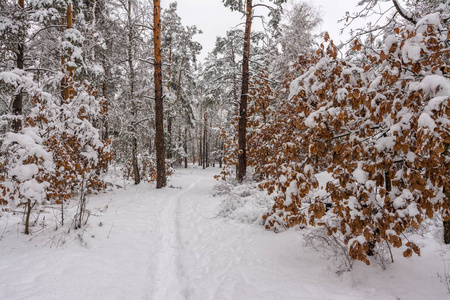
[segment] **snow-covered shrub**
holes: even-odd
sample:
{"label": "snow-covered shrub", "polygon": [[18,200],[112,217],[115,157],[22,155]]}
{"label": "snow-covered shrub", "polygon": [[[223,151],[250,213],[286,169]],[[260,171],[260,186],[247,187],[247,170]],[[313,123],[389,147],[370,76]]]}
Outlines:
{"label": "snow-covered shrub", "polygon": [[40,206],[47,200],[46,193],[47,189],[50,185],[48,181],[49,175],[53,170],[53,163],[52,156],[43,144],[43,140],[35,128],[25,127],[22,133],[7,133],[4,138],[1,151],[2,155],[2,166],[4,174],[0,183],[1,196],[1,202],[8,205],[10,209],[14,210],[15,208],[24,207],[25,217],[25,234],[29,234],[30,216],[33,209],[40,209]]}
{"label": "snow-covered shrub", "polygon": [[[17,68],[0,72],[0,86],[9,86],[14,92],[16,100],[20,94],[18,108],[13,117],[7,114],[2,116],[2,120],[13,120],[12,132],[7,132],[3,137],[1,164],[4,176],[2,176],[3,202],[9,205],[26,204],[26,225],[25,232],[29,234],[28,223],[31,210],[44,201],[63,204],[71,197],[80,196],[79,209],[75,218],[75,227],[80,227],[86,203],[86,195],[104,188],[104,184],[100,176],[106,165],[109,158],[109,142],[101,139],[98,130],[93,124],[103,113],[100,106],[101,98],[89,82],[82,79],[88,67],[83,55],[83,49],[87,44],[81,31],[73,27],[72,4],[59,1],[33,1],[19,6],[7,3],[7,8],[16,12],[9,16],[0,16],[0,35],[12,39],[9,35],[17,29],[13,22],[22,22],[34,25],[22,28],[19,39],[11,42],[19,48],[17,52],[30,57],[25,66],[30,68],[27,72],[24,67],[24,60],[17,55]],[[46,72],[37,76],[32,71],[41,69],[39,60],[33,61],[33,56],[37,54],[31,50],[34,42],[47,45],[54,43],[60,52],[56,65],[48,66],[58,68],[55,72],[42,67]],[[55,21],[60,21],[60,11],[64,11],[66,29],[62,31],[51,32],[57,35],[51,40],[40,40],[42,29],[51,30]],[[82,8],[78,5],[76,9],[78,23],[80,28],[84,26],[84,15],[78,11]],[[30,45],[25,45],[26,40]],[[26,107],[21,103],[26,102]]]}
{"label": "snow-covered shrub", "polygon": [[266,191],[259,189],[256,182],[252,182],[248,181],[244,184],[237,184],[236,182],[228,181],[220,181],[214,188],[214,196],[222,197],[218,212],[218,216],[235,220],[239,222],[251,224],[256,223],[262,224],[262,217],[267,211],[267,210],[273,203],[272,197],[268,196]]}
{"label": "snow-covered shrub", "polygon": [[[419,20],[416,25],[398,28],[387,38],[379,51],[360,53],[366,57],[357,66],[338,56],[338,49],[326,35],[326,41],[316,53],[300,58],[298,68],[300,74],[290,85],[290,96],[283,99],[268,119],[271,123],[268,157],[264,169],[267,179],[260,185],[276,195],[274,208],[264,217],[268,229],[278,230],[299,225],[324,226],[330,235],[342,234],[351,258],[369,263],[368,256],[374,255],[376,247],[386,242],[395,247],[403,247],[405,257],[420,253],[419,247],[411,241],[405,240],[403,233],[412,226],[416,228],[427,218],[431,218],[436,214],[443,214],[445,220],[449,218],[450,201],[444,191],[450,191],[450,151],[450,89],[449,68],[450,54],[448,42],[450,26],[443,22],[439,13],[433,13]],[[315,194],[314,190],[318,185],[315,174],[326,169],[335,179],[327,183],[324,196]],[[362,47],[356,40],[352,49],[357,52]]]}

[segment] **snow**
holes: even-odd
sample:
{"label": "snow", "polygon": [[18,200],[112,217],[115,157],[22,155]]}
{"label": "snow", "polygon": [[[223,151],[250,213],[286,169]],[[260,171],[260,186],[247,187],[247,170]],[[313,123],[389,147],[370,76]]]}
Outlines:
{"label": "snow", "polygon": [[433,119],[431,118],[429,114],[425,113],[422,113],[419,118],[418,121],[418,125],[422,127],[427,127],[431,130],[429,131],[434,131],[434,130],[436,127],[437,126]]}
{"label": "snow", "polygon": [[289,186],[286,190],[286,196],[285,205],[288,206],[293,202],[292,198],[298,196],[299,191],[297,186],[297,182],[298,181],[295,180],[291,181]]}
{"label": "snow", "polygon": [[[58,214],[58,207],[52,212],[45,214],[45,231],[39,226],[32,227],[34,234],[30,236],[22,235],[21,216],[3,213],[0,218],[0,233],[4,231],[0,244],[0,299],[16,300],[21,299],[211,299],[368,299],[445,299],[449,297],[447,290],[436,275],[446,276],[443,261],[450,262],[450,248],[439,244],[437,238],[442,232],[434,231],[412,237],[422,247],[422,257],[403,258],[401,251],[394,250],[395,263],[387,266],[385,271],[378,265],[367,266],[357,261],[350,272],[337,272],[333,262],[325,259],[317,250],[304,246],[303,230],[289,230],[279,234],[267,231],[257,223],[243,223],[238,220],[217,216],[224,196],[212,196],[213,187],[218,184],[212,177],[220,171],[217,167],[204,170],[193,167],[177,171],[165,189],[156,190],[154,184],[129,185],[124,189],[116,189],[100,195],[90,197],[89,206],[92,213],[85,231],[80,230],[65,234],[68,227],[55,229],[50,217]],[[319,181],[331,180],[325,172],[318,176]],[[243,188],[243,196],[250,197],[249,193]]]}
{"label": "snow", "polygon": [[438,28],[441,28],[441,15],[439,12],[435,12],[427,15],[418,21],[416,25],[417,31],[419,33],[426,32],[428,25],[432,25]]}
{"label": "snow", "polygon": [[348,90],[345,88],[342,88],[338,89],[336,93],[336,97],[339,102],[341,102],[345,100],[348,94]]}
{"label": "snow", "polygon": [[402,56],[405,63],[406,63],[410,62],[406,59],[408,59],[415,62],[416,61],[420,60],[421,54],[421,47],[413,44],[409,42],[403,46],[402,49]]}
{"label": "snow", "polygon": [[420,83],[411,84],[411,91],[422,89],[425,93],[437,96],[446,96],[446,97],[450,96],[450,80],[442,76],[438,75],[426,75]]}
{"label": "snow", "polygon": [[362,170],[362,164],[360,163],[358,163],[358,166],[353,173],[353,175],[358,183],[363,184],[365,184],[368,180],[369,173]]}
{"label": "snow", "polygon": [[306,126],[312,128],[316,126],[317,124],[316,118],[318,118],[319,119],[321,115],[325,110],[325,107],[321,107],[319,110],[315,111],[308,116],[304,121]]}
{"label": "snow", "polygon": [[393,45],[398,43],[398,40],[396,36],[394,35],[389,35],[385,40],[385,47],[384,49],[387,54]]}
{"label": "snow", "polygon": [[382,137],[378,139],[375,144],[375,148],[380,152],[384,151],[385,150],[389,150],[393,148],[395,144],[395,137]]}

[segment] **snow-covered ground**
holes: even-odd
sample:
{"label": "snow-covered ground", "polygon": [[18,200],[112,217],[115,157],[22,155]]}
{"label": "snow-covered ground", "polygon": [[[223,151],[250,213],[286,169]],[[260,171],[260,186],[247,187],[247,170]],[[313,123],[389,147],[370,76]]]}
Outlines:
{"label": "snow-covered ground", "polygon": [[132,185],[90,198],[89,207],[92,212],[87,230],[63,234],[61,229],[57,231],[49,223],[46,230],[36,232],[31,237],[21,234],[22,225],[18,225],[19,216],[0,217],[0,233],[4,233],[0,245],[0,299],[196,299],[321,299],[450,299],[450,294],[439,278],[449,274],[450,249],[439,244],[436,232],[426,232],[421,243],[422,257],[403,258],[400,252],[395,254],[395,262],[384,270],[378,265],[369,266],[356,262],[350,272],[337,273],[332,260],[325,260],[321,252],[305,246],[302,230],[291,230],[277,234],[267,231],[257,223],[246,223],[219,215],[222,197],[213,197],[212,190],[217,183],[212,177],[219,172],[218,168],[202,169],[192,168],[177,170],[166,189],[156,190],[154,184]]}

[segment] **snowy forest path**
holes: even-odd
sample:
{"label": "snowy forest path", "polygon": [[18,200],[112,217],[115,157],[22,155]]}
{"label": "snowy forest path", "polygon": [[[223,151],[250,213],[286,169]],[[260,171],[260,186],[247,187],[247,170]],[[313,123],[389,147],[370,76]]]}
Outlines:
{"label": "snowy forest path", "polygon": [[[158,221],[160,234],[158,239],[161,243],[157,247],[158,251],[157,258],[156,283],[154,291],[154,299],[182,299],[181,293],[179,287],[179,271],[180,267],[179,254],[179,247],[180,240],[179,229],[180,201],[185,197],[187,193],[195,187],[197,183],[201,181],[202,177],[198,178],[191,177],[183,184],[190,183],[186,190],[180,186],[181,192],[167,199],[164,197],[157,200],[162,201],[167,203],[161,205],[163,208]],[[194,178],[195,182],[191,183]]]}
{"label": "snowy forest path", "polygon": [[[316,299],[353,300],[398,299],[397,295],[409,295],[401,299],[443,299],[441,282],[427,280],[433,273],[426,273],[428,260],[415,259],[414,265],[399,258],[395,266],[385,271],[375,266],[371,268],[359,264],[352,272],[336,275],[332,262],[326,262],[318,251],[305,246],[301,231],[291,230],[278,234],[266,230],[258,223],[252,224],[237,219],[218,217],[224,197],[213,197],[213,189],[217,182],[213,177],[221,171],[217,167],[204,170],[192,166],[187,169],[179,169],[170,179],[166,188],[156,190],[154,184],[127,185],[125,189],[117,189],[90,198],[89,207],[91,214],[87,228],[83,230],[73,230],[67,235],[67,228],[55,230],[49,219],[45,221],[47,230],[31,237],[18,234],[21,227],[20,218],[10,222],[0,246],[0,299],[16,300],[23,299],[86,299],[189,300]],[[408,292],[410,285],[404,279],[404,274],[414,275],[414,294]],[[437,297],[426,297],[434,290]]]}

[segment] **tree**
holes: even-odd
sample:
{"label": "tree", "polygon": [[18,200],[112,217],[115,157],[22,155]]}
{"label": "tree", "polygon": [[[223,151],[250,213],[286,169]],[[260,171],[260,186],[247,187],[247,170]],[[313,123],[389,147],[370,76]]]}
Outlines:
{"label": "tree", "polygon": [[171,163],[178,163],[183,156],[187,159],[187,153],[184,149],[183,143],[187,145],[187,141],[183,140],[181,132],[188,130],[193,126],[193,115],[192,106],[196,93],[196,79],[195,74],[197,66],[197,57],[201,49],[201,45],[193,40],[194,36],[202,33],[194,26],[183,26],[177,13],[177,2],[170,4],[168,9],[163,12],[162,19],[162,60],[167,62],[167,71],[164,75],[163,80],[165,80],[165,103],[167,104],[166,115],[167,124],[166,145],[167,158],[173,161]]}
{"label": "tree", "polygon": [[[30,218],[33,209],[40,209],[40,204],[48,201],[53,204],[58,203],[63,207],[65,201],[74,196],[79,194],[78,209],[73,225],[77,228],[81,227],[86,205],[86,195],[104,187],[104,183],[99,177],[108,157],[108,142],[100,140],[98,132],[91,121],[101,114],[98,109],[100,100],[88,79],[89,70],[94,69],[90,61],[86,57],[87,49],[93,47],[92,41],[85,38],[87,32],[91,32],[90,23],[85,20],[81,11],[85,8],[82,3],[75,1],[68,4],[57,1],[36,1],[21,9],[24,27],[18,26],[4,18],[0,19],[9,25],[1,26],[0,36],[14,34],[14,28],[27,28],[22,33],[27,56],[22,68],[14,68],[6,64],[0,72],[0,84],[7,87],[5,92],[12,94],[16,90],[23,94],[24,106],[20,132],[7,132],[3,137],[1,163],[4,173],[0,187],[4,192],[2,202],[11,206],[24,206],[25,224],[25,233],[30,233]],[[53,55],[41,53],[42,48],[55,50]],[[1,49],[3,55],[8,56],[7,51],[14,48]],[[73,10],[78,16],[76,25],[73,16]],[[60,222],[64,224],[64,213]],[[64,20],[63,24],[59,24],[60,19]],[[3,115],[2,120],[9,116]]]}
{"label": "tree", "polygon": [[156,135],[155,139],[157,163],[157,180],[156,187],[161,188],[166,186],[165,159],[164,134],[164,129],[163,120],[164,116],[163,105],[162,85],[161,40],[161,23],[160,19],[161,13],[160,4],[160,0],[153,0],[154,7],[153,12],[153,29],[154,33],[153,37],[154,49],[154,70],[155,92],[155,114],[156,116],[155,121]]}
{"label": "tree", "polygon": [[249,72],[250,52],[251,30],[254,14],[254,7],[268,7],[273,18],[275,26],[279,20],[279,12],[281,9],[281,4],[287,1],[285,0],[272,0],[278,7],[274,8],[262,3],[253,4],[253,0],[245,0],[245,8],[242,0],[223,0],[225,6],[234,11],[239,11],[245,14],[246,18],[244,36],[243,58],[242,65],[242,79],[240,103],[239,109],[238,148],[238,161],[237,180],[241,183],[244,179],[246,174],[247,162],[247,146],[246,139],[248,98],[250,74]]}
{"label": "tree", "polygon": [[[296,61],[299,56],[309,51],[313,51],[318,34],[317,30],[322,21],[320,12],[311,2],[297,2],[283,10],[283,19],[280,23],[280,31],[276,33],[275,40],[276,44],[272,46],[275,53],[267,56],[269,56],[271,66],[270,71],[272,73],[270,77],[282,81],[287,73],[288,73],[292,63]],[[282,48],[279,53],[278,48]]]}

